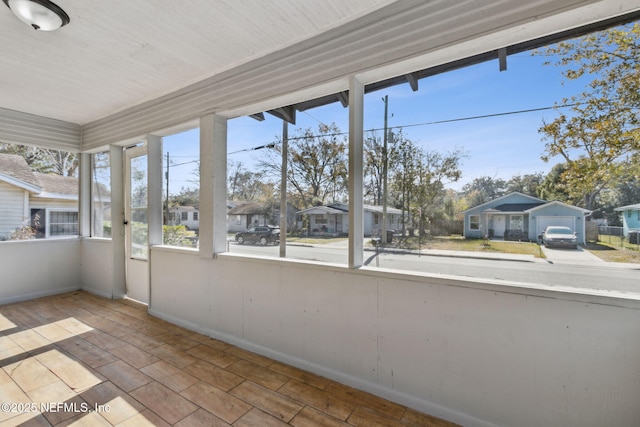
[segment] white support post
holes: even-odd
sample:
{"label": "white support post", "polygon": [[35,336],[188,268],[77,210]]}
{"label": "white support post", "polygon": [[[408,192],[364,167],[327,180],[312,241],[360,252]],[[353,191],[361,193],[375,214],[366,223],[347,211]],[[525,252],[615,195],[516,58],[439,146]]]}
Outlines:
{"label": "white support post", "polygon": [[349,182],[348,186],[349,196],[349,268],[355,269],[363,265],[364,220],[363,199],[363,132],[364,86],[354,75],[350,80],[349,87]]}
{"label": "white support post", "polygon": [[162,169],[163,165],[162,148],[162,137],[154,135],[147,135],[148,187],[148,242],[149,246],[160,245],[163,243],[163,189]]}
{"label": "white support post", "polygon": [[82,153],[78,156],[80,157],[79,176],[79,203],[78,207],[79,217],[79,235],[83,237],[87,237],[91,236],[91,214],[92,210],[91,189],[91,173],[92,169],[91,160],[91,155],[87,153]]}
{"label": "white support post", "polygon": [[279,217],[280,231],[280,235],[279,256],[285,259],[286,255],[287,221],[287,178],[288,170],[287,172],[288,160],[288,122],[283,119],[282,142],[281,165],[280,202],[280,213]]}
{"label": "white support post", "polygon": [[111,186],[112,236],[113,260],[113,281],[112,298],[116,299],[123,298],[126,294],[126,264],[125,245],[124,212],[124,203],[125,199],[124,190],[124,169],[123,148],[119,146],[111,145],[110,150]]}
{"label": "white support post", "polygon": [[226,202],[227,194],[226,183],[227,173],[226,169],[227,159],[227,119],[223,117],[212,114],[200,118],[200,174],[199,255],[204,258],[211,258],[215,254],[227,251],[227,239]]}

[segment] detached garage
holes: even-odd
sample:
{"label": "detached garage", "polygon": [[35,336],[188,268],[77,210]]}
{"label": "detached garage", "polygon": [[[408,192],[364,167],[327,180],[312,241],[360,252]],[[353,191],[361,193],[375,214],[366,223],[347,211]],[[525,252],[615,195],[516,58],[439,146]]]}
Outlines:
{"label": "detached garage", "polygon": [[485,236],[492,238],[503,238],[507,240],[527,240],[536,241],[538,237],[547,226],[565,226],[577,233],[578,241],[581,245],[585,243],[585,217],[590,211],[582,208],[566,204],[558,201],[548,202],[542,199],[516,192],[514,192],[466,210],[464,234],[466,238],[481,238]]}

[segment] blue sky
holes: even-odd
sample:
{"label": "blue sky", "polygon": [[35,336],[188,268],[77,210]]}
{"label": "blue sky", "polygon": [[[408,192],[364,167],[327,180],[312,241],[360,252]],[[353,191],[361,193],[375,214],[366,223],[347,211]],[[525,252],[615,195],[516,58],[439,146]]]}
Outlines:
{"label": "blue sky", "polygon": [[[427,78],[420,81],[418,92],[412,92],[408,83],[365,95],[365,130],[384,127],[384,95],[389,97],[389,126],[402,128],[409,139],[426,149],[445,153],[456,148],[463,148],[469,156],[462,163],[462,180],[447,186],[457,190],[474,179],[483,176],[508,179],[512,176],[538,172],[547,173],[559,159],[546,163],[539,159],[544,150],[542,136],[538,131],[544,120],[551,121],[558,115],[554,110],[549,110],[437,124],[432,122],[550,107],[568,97],[584,90],[585,81],[567,83],[561,77],[559,67],[543,64],[544,58],[526,53],[508,56],[508,70],[499,72],[497,60]],[[245,117],[230,120],[228,130],[229,160],[240,161],[250,170],[254,166],[264,151],[240,151],[277,141],[281,137],[282,121],[266,114],[266,120],[261,122]],[[198,131],[194,130],[164,139],[164,151],[171,153],[172,164],[186,163],[171,167],[172,181],[170,191],[174,195],[183,187],[194,187],[193,163],[187,163],[197,159]],[[296,126],[290,125],[289,135],[294,137],[297,129],[317,128],[318,123],[335,123],[344,132],[348,131],[348,109],[336,103],[304,112],[298,112]]]}

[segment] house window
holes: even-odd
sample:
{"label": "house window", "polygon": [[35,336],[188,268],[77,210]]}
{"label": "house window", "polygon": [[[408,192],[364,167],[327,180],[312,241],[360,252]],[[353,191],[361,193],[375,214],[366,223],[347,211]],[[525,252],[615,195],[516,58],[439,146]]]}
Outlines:
{"label": "house window", "polygon": [[70,211],[51,211],[49,218],[49,236],[53,237],[58,236],[69,236],[78,235],[79,230],[78,223],[78,212]]}
{"label": "house window", "polygon": [[241,223],[241,215],[236,215],[236,225],[241,225],[242,221]]}
{"label": "house window", "polygon": [[188,219],[188,212],[182,212],[181,215],[181,220],[183,221],[187,221]]}
{"label": "house window", "polygon": [[36,233],[35,237],[40,238],[69,236],[77,236],[79,232],[78,219],[78,212],[76,211],[37,209],[31,209],[31,226],[35,229]]}
{"label": "house window", "polygon": [[374,224],[377,225],[379,224],[379,214],[375,213],[374,214]]}
{"label": "house window", "polygon": [[479,230],[480,228],[480,216],[478,215],[470,215],[469,220],[469,229],[472,230]]}
{"label": "house window", "polygon": [[515,230],[522,231],[523,227],[523,216],[521,215],[512,215],[510,219],[510,228],[511,230]]}
{"label": "house window", "polygon": [[193,215],[193,220],[196,221],[198,220],[198,212],[194,212]]}
{"label": "house window", "polygon": [[31,209],[30,216],[31,217],[30,224],[35,232],[35,238],[39,239],[40,238],[46,238],[46,228],[47,218],[45,209]]}
{"label": "house window", "polygon": [[320,214],[317,214],[315,218],[315,223],[318,224],[327,224],[328,222],[327,218]]}

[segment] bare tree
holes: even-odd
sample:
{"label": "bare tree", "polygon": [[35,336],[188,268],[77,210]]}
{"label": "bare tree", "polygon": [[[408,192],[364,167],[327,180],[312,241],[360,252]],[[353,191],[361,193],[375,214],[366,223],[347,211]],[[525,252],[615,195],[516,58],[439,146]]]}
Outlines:
{"label": "bare tree", "polygon": [[[346,136],[342,134],[335,124],[330,125],[320,124],[315,132],[312,128],[298,130],[298,134],[289,138],[288,167],[287,180],[299,198],[303,207],[307,207],[317,204],[323,204],[330,200],[334,201],[345,197],[346,193],[347,171]],[[274,176],[280,176],[280,169],[281,147],[277,146],[266,154],[265,159],[260,161],[259,166]]]}
{"label": "bare tree", "polygon": [[64,176],[76,176],[79,163],[79,156],[75,153],[22,145],[18,145],[0,142],[0,153],[13,154],[22,156],[33,171],[41,173],[51,173]]}

